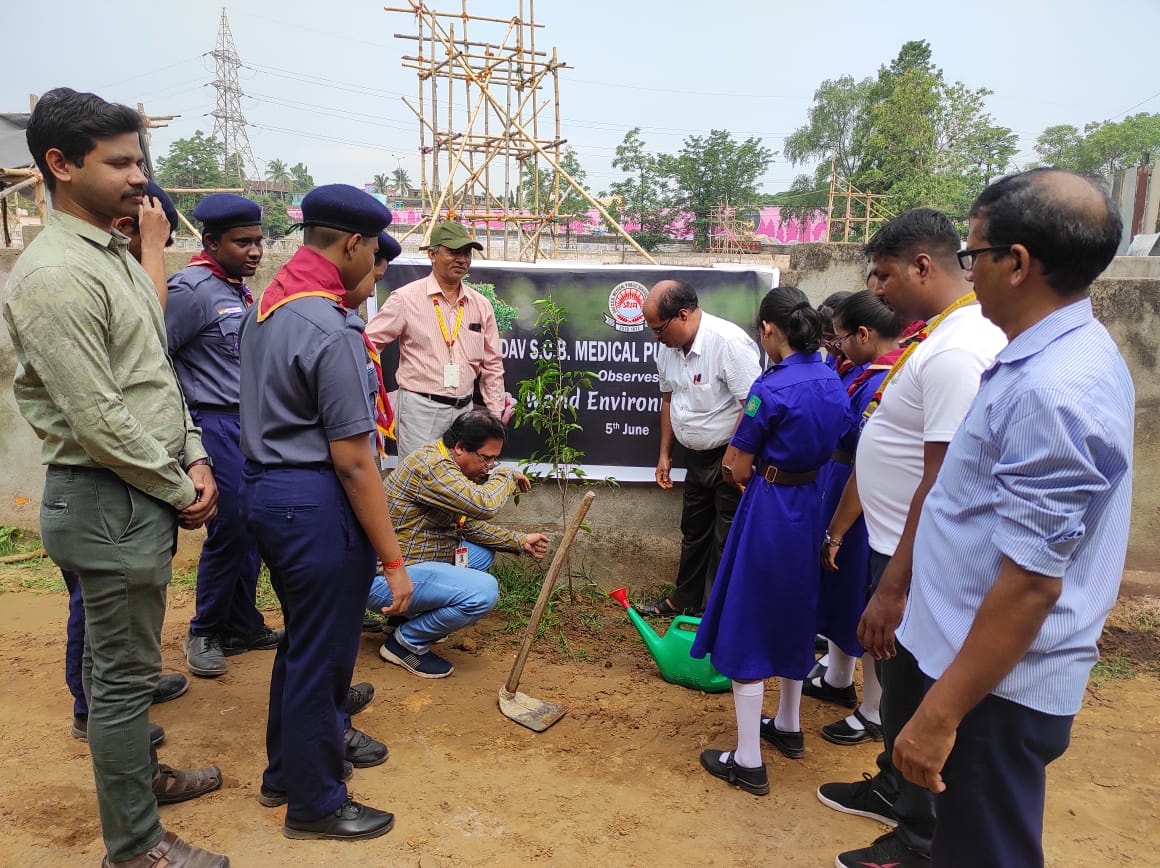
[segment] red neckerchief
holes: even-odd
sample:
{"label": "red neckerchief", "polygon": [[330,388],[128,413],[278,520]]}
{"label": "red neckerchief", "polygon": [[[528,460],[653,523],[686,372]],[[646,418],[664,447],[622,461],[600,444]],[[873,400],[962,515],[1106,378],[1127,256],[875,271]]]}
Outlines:
{"label": "red neckerchief", "polygon": [[837,365],[836,372],[841,378],[843,376],[855,367],[853,362],[843,355]]}
{"label": "red neckerchief", "polygon": [[[279,308],[293,300],[308,297],[330,298],[345,315],[345,290],[337,266],[310,248],[301,246],[277,274],[260,298],[257,322],[263,322]],[[393,412],[385,389],[379,357],[364,330],[362,337],[368,356],[374,367],[378,384],[375,409],[376,439],[379,455],[385,455],[384,438],[395,438]]]}
{"label": "red neckerchief", "polygon": [[241,293],[245,306],[250,306],[253,302],[253,296],[247,285],[240,279],[228,274],[219,263],[202,250],[192,256],[189,264],[207,268],[212,274],[227,283],[238,288]]}
{"label": "red neckerchief", "polygon": [[899,346],[880,356],[871,363],[853,380],[848,388],[848,394],[852,397],[858,390],[871,376],[875,371],[889,370],[905,350],[905,347]]}

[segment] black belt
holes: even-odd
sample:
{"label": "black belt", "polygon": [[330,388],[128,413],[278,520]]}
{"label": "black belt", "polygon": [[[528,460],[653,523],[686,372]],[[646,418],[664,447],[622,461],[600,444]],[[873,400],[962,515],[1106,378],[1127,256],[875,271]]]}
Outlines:
{"label": "black belt", "polygon": [[246,459],[244,469],[249,472],[264,472],[284,470],[334,471],[334,464],[327,462],[316,462],[292,464],[263,464]]}
{"label": "black belt", "polygon": [[414,394],[434,402],[457,409],[467,406],[472,402],[472,395],[459,398],[455,398],[434,394],[414,392]]}
{"label": "black belt", "polygon": [[818,470],[796,473],[784,471],[770,465],[765,468],[761,475],[767,483],[789,486],[803,485],[815,480],[818,474]]}
{"label": "black belt", "polygon": [[854,457],[853,453],[842,450],[835,450],[831,457],[834,462],[849,466],[853,464]]}
{"label": "black belt", "polygon": [[192,405],[191,409],[201,412],[213,413],[231,415],[239,415],[240,410],[238,404],[227,405],[200,403],[202,404]]}

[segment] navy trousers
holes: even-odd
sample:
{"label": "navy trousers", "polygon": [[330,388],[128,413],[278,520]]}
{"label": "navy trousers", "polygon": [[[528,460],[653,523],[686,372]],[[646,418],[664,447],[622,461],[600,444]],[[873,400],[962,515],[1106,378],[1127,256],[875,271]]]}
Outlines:
{"label": "navy trousers", "polygon": [[938,820],[931,853],[932,864],[938,868],[973,868],[980,865],[1034,867],[1044,865],[1042,842],[1046,766],[1067,751],[1074,716],[1055,716],[1036,711],[991,694],[966,715],[958,729],[955,743],[942,772],[946,790],[935,797]]}
{"label": "navy trousers", "polygon": [[262,778],[266,787],[288,793],[287,820],[306,822],[319,819],[337,810],[348,798],[343,778],[344,732],[348,720],[342,711],[359,649],[363,615],[375,567],[376,555],[332,469],[266,468],[247,463],[244,474],[243,509],[246,523],[256,539],[284,614],[286,633],[276,653],[271,678],[267,738],[268,765]]}
{"label": "navy trousers", "polygon": [[85,636],[85,616],[82,591],[79,577],[75,572],[61,569],[61,573],[69,594],[69,613],[66,630],[65,678],[68,688],[74,699],[74,716],[88,718],[88,705],[83,691],[82,670]]}
{"label": "navy trousers", "polygon": [[232,636],[250,638],[262,632],[266,622],[254,603],[261,560],[257,543],[242,519],[241,492],[244,459],[240,447],[240,416],[194,409],[190,412],[193,420],[202,430],[202,443],[214,463],[214,475],[219,493],[217,516],[207,524],[207,535],[199,560],[196,587],[196,613],[190,624],[190,633],[199,636]]}

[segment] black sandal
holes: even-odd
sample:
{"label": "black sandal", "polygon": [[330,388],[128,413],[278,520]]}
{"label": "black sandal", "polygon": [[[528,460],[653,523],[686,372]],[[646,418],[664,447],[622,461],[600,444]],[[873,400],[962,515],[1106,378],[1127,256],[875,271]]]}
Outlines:
{"label": "black sandal", "polygon": [[663,598],[652,604],[634,606],[635,611],[642,616],[649,617],[670,617],[685,614],[671,606],[666,598]]}

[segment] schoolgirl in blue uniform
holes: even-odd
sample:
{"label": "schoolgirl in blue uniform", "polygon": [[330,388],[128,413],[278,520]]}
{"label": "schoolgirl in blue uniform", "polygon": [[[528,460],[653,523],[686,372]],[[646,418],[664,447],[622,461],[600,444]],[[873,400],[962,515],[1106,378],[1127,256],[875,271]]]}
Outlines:
{"label": "schoolgirl in blue uniform", "polygon": [[[844,495],[851,473],[864,413],[902,349],[897,345],[903,324],[869,289],[856,293],[836,307],[833,315],[837,341],[846,357],[862,371],[847,386],[855,421],[841,439],[830,464],[823,470],[824,486],[823,514],[826,528],[840,508],[850,516],[840,524],[850,527],[840,540],[824,539],[817,632],[828,639],[828,666],[821,674],[804,682],[803,694],[853,708],[858,703],[853,683],[855,662],[864,653],[857,636],[857,626],[866,603],[869,579],[869,544],[855,485]],[[881,693],[871,662],[863,664],[863,703],[852,715],[822,728],[822,737],[836,744],[855,744],[881,737],[878,707]],[[835,563],[830,554],[841,546],[841,558]]]}
{"label": "schoolgirl in blue uniform", "polygon": [[[363,322],[354,311],[375,287],[370,276],[381,231],[390,223],[390,212],[367,193],[346,185],[328,185],[312,191],[302,201],[304,244],[286,264],[245,319],[241,329],[241,443],[246,459],[243,481],[243,514],[257,541],[283,609],[286,632],[276,654],[272,675],[267,733],[268,766],[264,772],[260,800],[265,806],[288,804],[283,833],[290,838],[365,839],[384,834],[393,827],[393,815],[351,800],[344,782],[346,700],[358,650],[363,613],[378,556],[382,560],[397,612],[406,611],[413,589],[390,521],[373,446],[384,408],[381,381],[366,348]],[[386,747],[374,742],[380,750],[364,766],[384,761]]]}
{"label": "schoolgirl in blue uniform", "polygon": [[[799,289],[782,286],[767,294],[759,307],[760,340],[772,363],[754,383],[721,468],[744,491],[728,538],[711,596],[691,652],[695,658],[710,654],[717,669],[732,679],[738,727],[736,750],[706,750],[700,760],[707,771],[756,795],[768,794],[769,785],[759,746],[763,735],[788,756],[804,755],[798,715],[802,682],[814,664],[813,653],[818,592],[817,543],[823,534],[820,473],[851,421],[849,398],[838,377],[820,358],[821,318]],[[765,678],[781,677],[781,700],[777,718],[763,726],[761,717]]]}

